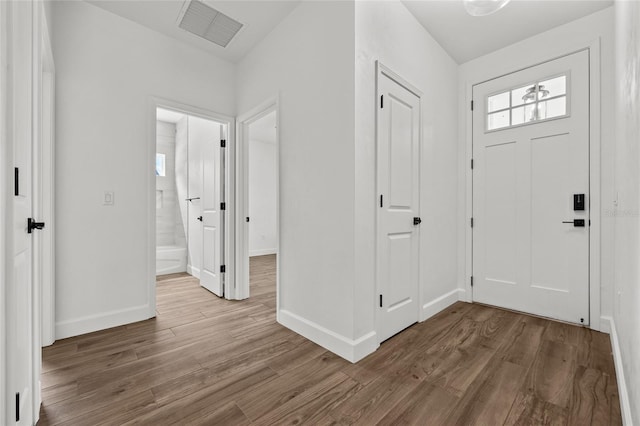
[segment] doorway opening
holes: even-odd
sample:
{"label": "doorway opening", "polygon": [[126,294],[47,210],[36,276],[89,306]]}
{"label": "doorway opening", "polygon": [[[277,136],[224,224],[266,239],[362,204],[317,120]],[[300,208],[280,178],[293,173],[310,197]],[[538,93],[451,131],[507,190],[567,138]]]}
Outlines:
{"label": "doorway opening", "polygon": [[[239,162],[237,208],[237,246],[239,294],[244,298],[253,297],[261,298],[266,296],[270,299],[263,302],[277,310],[279,287],[279,155],[277,101],[273,100],[264,104],[239,119],[239,133],[238,154]],[[275,294],[272,287],[276,283]]]}
{"label": "doorway opening", "polygon": [[228,124],[211,118],[159,106],[156,110],[156,147],[154,155],[155,167],[155,258],[155,276],[158,281],[189,276],[199,279],[200,286],[220,297],[225,297],[225,262],[226,188],[225,153]]}

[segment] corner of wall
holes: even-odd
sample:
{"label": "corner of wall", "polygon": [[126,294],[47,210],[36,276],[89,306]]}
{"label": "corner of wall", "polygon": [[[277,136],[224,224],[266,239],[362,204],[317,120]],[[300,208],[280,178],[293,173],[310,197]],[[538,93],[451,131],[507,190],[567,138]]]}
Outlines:
{"label": "corner of wall", "polygon": [[376,333],[372,331],[357,339],[350,339],[334,332],[289,311],[282,309],[277,313],[277,322],[284,326],[345,359],[345,360],[355,363],[375,351],[379,346]]}
{"label": "corner of wall", "polygon": [[629,397],[628,389],[623,368],[623,363],[622,356],[618,334],[616,328],[614,319],[611,317],[602,316],[601,319],[601,329],[606,329],[610,330],[610,338],[614,361],[620,404],[623,425],[628,426],[633,426],[631,405]]}

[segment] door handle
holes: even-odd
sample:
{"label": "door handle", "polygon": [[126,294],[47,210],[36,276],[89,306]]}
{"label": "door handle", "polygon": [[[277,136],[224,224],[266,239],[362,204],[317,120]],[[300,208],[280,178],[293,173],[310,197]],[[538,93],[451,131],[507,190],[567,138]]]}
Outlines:
{"label": "door handle", "polygon": [[575,228],[576,227],[585,227],[585,220],[583,219],[575,219],[571,221],[564,221],[561,223],[569,224],[573,224]]}
{"label": "door handle", "polygon": [[413,220],[413,224],[415,225],[419,225],[422,221],[420,217],[414,217]]}
{"label": "door handle", "polygon": [[203,217],[202,216],[198,216],[200,217],[197,217],[197,220],[202,222],[203,221]]}
{"label": "door handle", "polygon": [[45,226],[45,222],[37,222],[33,219],[32,218],[28,218],[28,224],[27,231],[30,235],[34,229],[42,230]]}

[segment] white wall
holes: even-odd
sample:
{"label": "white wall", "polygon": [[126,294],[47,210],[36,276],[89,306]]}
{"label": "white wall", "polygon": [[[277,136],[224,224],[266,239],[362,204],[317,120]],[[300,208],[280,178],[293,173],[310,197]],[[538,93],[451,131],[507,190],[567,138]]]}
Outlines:
{"label": "white wall", "polygon": [[165,155],[165,176],[156,176],[156,246],[173,246],[186,247],[186,239],[182,219],[179,208],[179,203],[184,203],[184,201],[179,201],[177,192],[175,159],[176,155],[176,125],[173,123],[158,121],[156,128],[156,153]]}
{"label": "white wall", "polygon": [[618,203],[615,209],[615,276],[613,317],[614,323],[612,334],[623,416],[626,425],[640,425],[640,159],[640,2],[615,1],[616,48],[616,87],[617,138],[615,161],[615,187]]}
{"label": "white wall", "polygon": [[[257,256],[276,253],[277,249],[277,238],[276,234],[277,226],[276,216],[277,212],[276,183],[277,174],[276,165],[276,143],[275,112],[249,126],[249,215],[250,219],[249,228],[249,256]],[[266,129],[258,134],[252,131],[258,126],[263,126],[262,121],[267,121]]]}
{"label": "white wall", "polygon": [[[147,216],[155,201],[148,196],[148,186],[153,178],[150,165],[154,161],[149,146],[155,124],[152,120],[151,96],[155,96],[229,115],[234,114],[234,68],[231,64],[84,2],[57,1],[53,5],[53,46],[56,65],[57,171],[56,176],[57,260],[56,283],[56,335],[60,338],[143,319],[153,315],[147,278],[152,275],[148,239],[154,228],[147,225]],[[115,206],[102,206],[103,190],[115,190]]]}
{"label": "white wall", "polygon": [[353,334],[354,230],[354,60],[354,4],[350,2],[324,2],[308,1],[301,4],[238,64],[237,93],[238,112],[242,114],[279,94],[280,158],[280,309],[278,316],[280,321],[320,343],[328,346],[328,341],[348,347]]}
{"label": "white wall", "polygon": [[376,211],[375,136],[376,86],[375,61],[379,60],[424,93],[421,100],[422,122],[420,214],[423,220],[420,226],[420,253],[421,321],[458,299],[457,278],[457,194],[458,172],[457,119],[457,64],[417,21],[401,2],[356,2],[356,164],[356,206],[354,222],[356,242],[355,339],[374,331],[375,308],[375,215]]}
{"label": "white wall", "polygon": [[[606,9],[556,28],[461,65],[459,69],[459,144],[460,148],[459,163],[461,177],[469,173],[468,154],[470,147],[467,131],[470,120],[470,86],[474,84],[588,47],[593,42],[599,39],[600,53],[600,70],[601,114],[598,121],[591,125],[600,125],[601,147],[601,182],[600,186],[601,196],[601,254],[600,259],[601,273],[600,310],[603,317],[611,316],[614,266],[613,261],[613,218],[611,212],[613,206],[614,140],[614,65],[613,7]],[[466,191],[467,180],[461,178],[459,192],[459,266],[459,288],[468,288],[469,284],[464,265],[470,261],[466,256],[465,236],[468,229],[468,219],[465,212],[469,194]],[[591,318],[591,324],[599,324],[607,332],[608,322],[597,318]],[[591,188],[592,194],[598,188]]]}

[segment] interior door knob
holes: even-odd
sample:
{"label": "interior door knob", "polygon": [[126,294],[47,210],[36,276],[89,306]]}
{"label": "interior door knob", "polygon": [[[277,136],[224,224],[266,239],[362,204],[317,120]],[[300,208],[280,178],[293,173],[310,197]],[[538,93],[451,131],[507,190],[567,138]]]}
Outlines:
{"label": "interior door knob", "polygon": [[200,217],[197,217],[197,220],[202,222],[203,221],[203,217],[202,216],[198,216]]}
{"label": "interior door knob", "polygon": [[415,225],[419,225],[422,221],[420,217],[414,217],[413,220],[413,224]]}
{"label": "interior door knob", "polygon": [[45,222],[37,222],[33,219],[32,218],[28,218],[28,224],[27,231],[30,235],[34,229],[42,230],[45,226]]}

